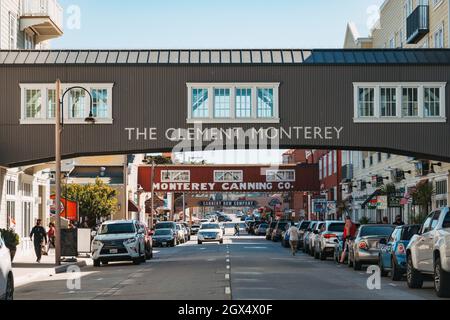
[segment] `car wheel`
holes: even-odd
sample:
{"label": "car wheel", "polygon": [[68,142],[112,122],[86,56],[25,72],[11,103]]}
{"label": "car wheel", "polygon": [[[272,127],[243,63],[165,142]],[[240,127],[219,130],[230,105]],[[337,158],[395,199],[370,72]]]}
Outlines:
{"label": "car wheel", "polygon": [[101,260],[95,259],[97,260],[93,260],[93,266],[96,267],[100,267],[101,262],[99,261]]}
{"label": "car wheel", "polygon": [[220,244],[223,244],[223,240],[224,239],[220,240]]}
{"label": "car wheel", "polygon": [[386,277],[388,274],[388,272],[384,269],[383,260],[382,262],[382,257],[380,256],[379,255],[378,262],[380,270],[380,273],[382,277]]}
{"label": "car wheel", "polygon": [[356,261],[353,261],[353,268],[355,271],[359,271],[362,270],[362,263],[358,261],[354,260]]}
{"label": "car wheel", "polygon": [[318,261],[319,257],[319,253],[315,248],[314,253],[314,259],[317,259]]}
{"label": "car wheel", "polygon": [[201,245],[202,245],[202,241],[198,241],[198,244]]}
{"label": "car wheel", "polygon": [[7,301],[12,301],[14,296],[14,281],[13,276],[11,273],[8,277],[7,284],[6,283],[5,300]]}
{"label": "car wheel", "polygon": [[434,281],[436,293],[438,297],[442,298],[446,298],[450,297],[450,273],[446,272],[442,269],[441,261],[439,257],[437,257],[435,263],[435,268]]}
{"label": "car wheel", "polygon": [[414,268],[411,255],[408,255],[407,266],[407,283],[409,288],[414,289],[418,289],[422,288],[423,284],[423,277],[421,273],[417,270]]}
{"label": "car wheel", "polygon": [[394,258],[393,258],[391,263],[392,263],[391,275],[391,279],[394,281],[400,281],[402,279],[403,275],[400,269],[398,268]]}

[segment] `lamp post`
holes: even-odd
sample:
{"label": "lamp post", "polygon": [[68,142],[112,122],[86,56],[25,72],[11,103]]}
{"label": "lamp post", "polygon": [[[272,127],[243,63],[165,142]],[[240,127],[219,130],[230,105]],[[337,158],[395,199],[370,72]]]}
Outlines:
{"label": "lamp post", "polygon": [[61,205],[61,155],[61,136],[64,124],[63,105],[64,98],[67,93],[74,89],[81,89],[88,93],[90,100],[90,111],[89,116],[84,120],[88,123],[95,124],[95,119],[92,112],[93,102],[91,93],[85,88],[77,86],[69,88],[61,95],[61,82],[58,78],[56,81],[56,97],[57,105],[55,109],[55,185],[55,213],[56,217],[55,244],[55,264],[60,266],[61,262]]}
{"label": "lamp post", "polygon": [[155,162],[153,159],[152,163],[151,178],[151,205],[150,224],[150,229],[153,229],[154,223],[154,211],[153,213],[154,207],[154,184],[155,166]]}

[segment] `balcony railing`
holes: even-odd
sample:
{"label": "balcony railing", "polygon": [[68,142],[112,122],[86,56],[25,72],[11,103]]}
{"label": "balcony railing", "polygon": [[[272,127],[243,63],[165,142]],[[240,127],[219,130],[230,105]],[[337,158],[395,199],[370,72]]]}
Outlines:
{"label": "balcony railing", "polygon": [[62,31],[63,19],[63,10],[57,0],[22,0],[22,12],[21,16],[25,18],[28,17],[46,17],[50,18],[55,25]]}
{"label": "balcony railing", "polygon": [[407,44],[417,44],[429,31],[429,5],[418,5],[416,9],[407,17]]}

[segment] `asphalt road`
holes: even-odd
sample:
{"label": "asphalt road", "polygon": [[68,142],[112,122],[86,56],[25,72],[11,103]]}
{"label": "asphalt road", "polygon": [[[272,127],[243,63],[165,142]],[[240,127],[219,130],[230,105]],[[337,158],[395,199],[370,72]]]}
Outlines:
{"label": "asphalt road", "polygon": [[56,275],[16,289],[15,298],[32,300],[47,299],[102,299],[203,300],[222,300],[287,299],[299,300],[312,299],[354,300],[363,299],[436,299],[431,282],[425,284],[425,288],[420,290],[409,290],[405,282],[391,282],[389,278],[382,278],[381,290],[368,290],[367,285],[368,274],[364,271],[356,272],[346,266],[337,266],[331,259],[325,262],[316,260],[303,254],[293,257],[287,249],[281,247],[280,243],[274,243],[260,238],[243,236],[238,238],[227,238],[223,245],[213,244],[197,245],[195,238],[189,243],[173,248],[156,249],[155,258],[139,266],[126,263],[115,263],[97,268],[90,266],[81,269],[80,289],[66,286],[69,278],[69,284],[75,284],[68,274]]}

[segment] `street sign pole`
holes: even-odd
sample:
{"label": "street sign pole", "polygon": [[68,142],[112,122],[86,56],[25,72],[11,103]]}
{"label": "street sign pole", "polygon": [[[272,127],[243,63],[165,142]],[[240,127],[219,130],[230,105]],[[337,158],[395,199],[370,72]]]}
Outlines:
{"label": "street sign pole", "polygon": [[55,110],[55,177],[55,217],[56,223],[55,238],[55,265],[59,266],[61,263],[61,215],[60,217],[61,209],[61,205],[60,207],[61,199],[61,125],[60,121],[61,115],[61,103],[60,99],[61,87],[61,83],[59,79],[56,82],[56,99],[57,103]]}
{"label": "street sign pole", "polygon": [[153,229],[154,223],[154,181],[155,167],[155,163],[156,162],[152,161],[151,186],[151,204],[150,225],[150,229]]}

